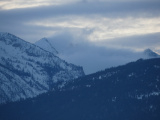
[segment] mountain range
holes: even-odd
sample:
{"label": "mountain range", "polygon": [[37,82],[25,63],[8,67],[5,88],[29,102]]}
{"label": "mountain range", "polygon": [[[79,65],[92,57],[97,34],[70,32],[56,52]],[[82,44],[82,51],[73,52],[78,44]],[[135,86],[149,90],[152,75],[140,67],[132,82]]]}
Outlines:
{"label": "mountain range", "polygon": [[0,33],[0,103],[3,103],[11,101],[16,101],[21,99],[25,99],[30,97],[34,97],[50,90],[54,90],[56,86],[57,87],[61,88],[66,82],[66,81],[74,79],[84,75],[83,68],[72,64],[70,64],[56,56],[56,55],[41,48],[35,45],[25,41],[9,33]]}
{"label": "mountain range", "polygon": [[41,39],[39,44],[32,44],[21,39],[9,33],[0,33],[0,120],[54,120],[106,120],[160,120],[160,103],[159,105],[160,97],[160,59],[158,54],[147,48],[143,53],[149,59],[142,59],[143,57],[137,61],[116,67],[107,68],[103,70],[87,75],[85,75],[82,67],[69,63],[61,59],[59,55],[60,54],[50,42],[45,38]]}
{"label": "mountain range", "polygon": [[[53,37],[51,38],[44,38],[35,42],[35,46],[36,45],[42,48],[55,54],[61,58],[62,58],[71,63],[73,63],[77,65],[83,66],[84,70],[85,73],[88,74],[94,73],[100,70],[111,67],[120,65],[125,64],[129,62],[135,61],[138,59],[142,58],[146,59],[160,57],[160,55],[149,48],[141,51],[137,50],[135,51],[127,49],[110,48],[106,43],[105,46],[99,46],[98,43],[95,43],[87,41],[80,41],[82,40],[76,41],[72,40],[72,38],[69,38]],[[57,53],[56,51],[58,51],[58,55]],[[97,63],[99,64],[94,64]]]}
{"label": "mountain range", "polygon": [[160,120],[160,103],[159,105],[160,97],[160,58],[155,58],[146,60],[140,59],[135,62],[127,63],[129,64],[124,65],[103,70],[93,74],[81,77],[69,82],[61,89],[42,94],[34,98],[27,99],[19,102],[10,103],[5,105],[0,105],[0,119],[5,120],[11,120],[15,119],[26,120],[79,120],[132,120]]}

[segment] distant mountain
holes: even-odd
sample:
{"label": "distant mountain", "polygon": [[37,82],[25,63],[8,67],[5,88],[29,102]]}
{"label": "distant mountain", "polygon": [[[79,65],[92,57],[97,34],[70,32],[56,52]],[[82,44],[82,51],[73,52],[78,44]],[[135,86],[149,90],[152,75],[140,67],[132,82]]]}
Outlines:
{"label": "distant mountain", "polygon": [[141,59],[135,62],[130,63],[122,66],[112,68],[79,78],[69,82],[63,89],[43,94],[35,98],[13,103],[8,104],[0,106],[0,119],[5,120],[11,120],[15,119],[26,120],[85,120],[160,120],[160,103],[159,105],[160,97],[160,58],[155,58],[153,59],[143,60]]}
{"label": "distant mountain", "polygon": [[79,39],[79,41],[73,40],[75,38],[67,37],[68,36],[65,37],[62,35],[63,36],[48,38],[48,40],[44,39],[42,39],[36,42],[35,44],[39,46],[48,51],[55,53],[55,50],[50,47],[50,45],[54,46],[59,53],[60,54],[57,54],[59,57],[71,63],[73,63],[77,65],[83,66],[84,70],[86,74],[90,74],[106,68],[107,68],[124,64],[134,61],[141,58],[146,59],[151,58],[155,58],[160,56],[152,50],[151,49],[147,49],[143,51],[137,51],[137,52],[130,50],[124,49],[120,49],[110,48],[106,46],[97,46],[99,45],[93,42],[85,41]]}
{"label": "distant mountain", "polygon": [[[57,50],[53,47],[54,45],[54,41],[50,40],[47,39],[47,38],[43,38],[39,40],[40,41],[35,42],[35,46],[36,45],[44,49],[45,50],[55,54],[58,54]],[[142,54],[141,58],[147,58],[145,57],[149,58],[153,58],[160,57],[160,55],[157,53],[148,48],[149,49],[145,49]],[[71,51],[73,49],[75,52],[75,47],[80,47],[80,46],[73,45],[71,42],[70,44],[63,46],[64,48],[63,52],[64,51],[68,51],[66,50]],[[79,49],[81,48],[77,48]]]}
{"label": "distant mountain", "polygon": [[43,38],[35,42],[35,46],[36,45],[42,48],[47,51],[51,52],[55,54],[56,52],[57,56],[59,56],[67,52],[68,54],[68,52],[71,53],[77,52],[77,49],[81,49],[79,48],[81,47],[76,44],[72,43],[72,41],[69,41],[64,38],[62,39],[57,39],[59,38],[53,39],[47,38]]}
{"label": "distant mountain", "polygon": [[144,49],[144,55],[145,55],[150,58],[153,58],[160,57],[160,55],[150,49],[146,49],[145,51]]}
{"label": "distant mountain", "polygon": [[45,50],[50,52],[56,55],[58,54],[58,52],[48,40],[47,38],[42,38],[42,39],[36,42],[35,45],[36,45],[44,49]]}
{"label": "distant mountain", "polygon": [[42,93],[46,92],[50,90],[54,90],[57,87],[61,88],[62,87],[63,87],[67,80],[68,81],[77,78],[84,75],[83,68],[72,64],[70,64],[59,58],[54,54],[47,51],[33,44],[27,42],[9,33],[0,33],[0,103],[4,103],[10,101],[16,101],[18,100],[36,96]]}

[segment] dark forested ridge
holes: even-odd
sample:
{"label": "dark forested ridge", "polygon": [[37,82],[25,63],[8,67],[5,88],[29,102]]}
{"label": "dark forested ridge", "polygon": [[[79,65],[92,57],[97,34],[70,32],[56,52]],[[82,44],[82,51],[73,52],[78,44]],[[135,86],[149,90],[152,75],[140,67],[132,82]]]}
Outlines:
{"label": "dark forested ridge", "polygon": [[62,89],[58,89],[54,91],[43,94],[35,98],[13,103],[9,103],[5,105],[0,105],[0,120],[63,120],[160,120],[160,58],[154,58],[156,59],[141,60],[117,67],[108,69],[89,75],[80,78],[70,82]]}

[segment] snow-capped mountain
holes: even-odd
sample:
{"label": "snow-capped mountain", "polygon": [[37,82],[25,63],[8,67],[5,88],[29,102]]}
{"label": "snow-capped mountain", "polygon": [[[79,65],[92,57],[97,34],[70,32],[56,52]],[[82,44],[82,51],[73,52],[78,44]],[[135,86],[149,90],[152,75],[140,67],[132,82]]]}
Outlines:
{"label": "snow-capped mountain", "polygon": [[41,39],[34,44],[44,49],[45,50],[50,52],[56,55],[58,54],[58,52],[48,40],[47,38],[43,38]]}
{"label": "snow-capped mountain", "polygon": [[[54,90],[55,87],[62,87],[64,86],[65,82],[76,78],[84,75],[83,68],[81,67],[70,64],[59,58],[52,53],[49,52],[35,45],[25,41],[9,33],[0,33],[0,103],[4,103],[8,101],[16,101],[18,100],[36,96],[42,93],[46,92],[50,90]],[[58,84],[58,86],[55,86],[55,84]]]}
{"label": "snow-capped mountain", "polygon": [[160,55],[157,53],[148,48],[149,49],[144,50],[143,54],[144,52],[144,56],[145,55],[150,58],[153,58],[160,57]]}

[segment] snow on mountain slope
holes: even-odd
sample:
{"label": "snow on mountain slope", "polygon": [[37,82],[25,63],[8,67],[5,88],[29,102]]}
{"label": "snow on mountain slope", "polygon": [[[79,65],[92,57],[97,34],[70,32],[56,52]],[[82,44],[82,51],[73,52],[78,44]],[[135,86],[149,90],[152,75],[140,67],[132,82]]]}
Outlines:
{"label": "snow on mountain slope", "polygon": [[79,67],[72,64],[69,64],[63,60],[62,60],[56,56],[52,53],[48,52],[37,46],[27,42],[9,33],[0,33],[0,103],[4,103],[10,101],[16,101],[18,100],[36,96],[40,94],[54,89],[55,85],[59,83],[59,86],[62,87],[66,81],[76,78],[80,76],[83,76],[84,74],[82,67]]}
{"label": "snow on mountain slope", "polygon": [[69,82],[60,91],[58,90],[42,94],[37,97],[19,102],[15,102],[10,104],[0,105],[0,120],[18,120],[16,119],[25,120],[87,120],[160,120],[160,83],[160,58],[155,58],[153,59],[148,59],[146,60],[140,59],[134,62],[129,63],[125,65],[120,66],[108,69],[102,70],[96,73],[84,76]]}
{"label": "snow on mountain slope", "polygon": [[48,38],[42,38],[42,39],[36,42],[35,44],[40,47],[47,51],[48,51],[55,54],[56,56],[58,53],[58,52],[53,46],[47,39]]}
{"label": "snow on mountain slope", "polygon": [[146,49],[146,51],[145,49],[143,53],[145,53],[143,54],[150,58],[153,58],[160,57],[160,55],[159,54],[155,52],[150,49]]}

